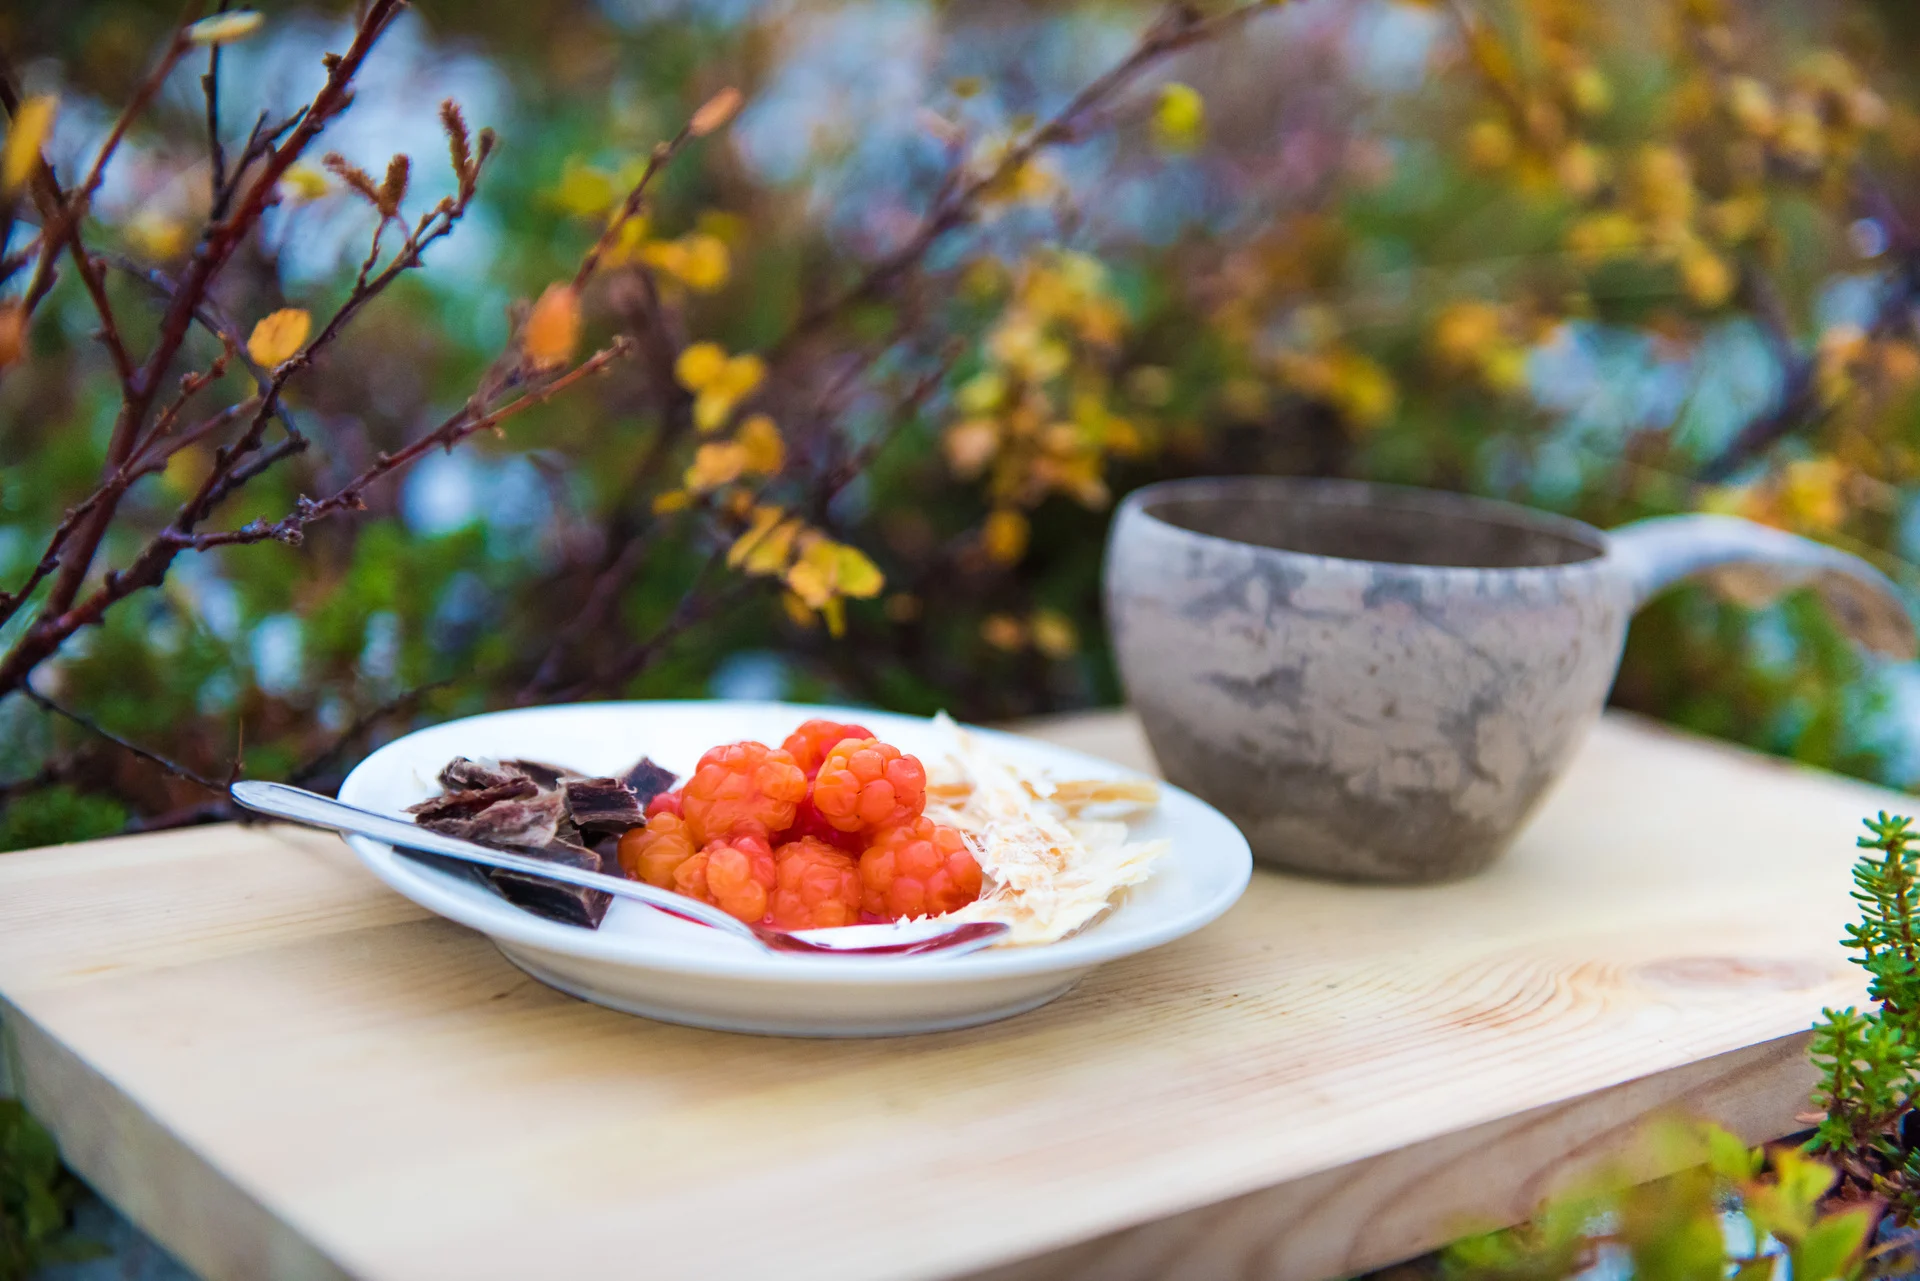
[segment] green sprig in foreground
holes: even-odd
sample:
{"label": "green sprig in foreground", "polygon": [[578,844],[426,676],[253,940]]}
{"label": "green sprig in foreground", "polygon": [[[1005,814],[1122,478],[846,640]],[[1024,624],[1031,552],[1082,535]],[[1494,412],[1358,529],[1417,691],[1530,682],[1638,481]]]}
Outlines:
{"label": "green sprig in foreground", "polygon": [[[1920,835],[1911,819],[1882,813],[1867,821],[1852,879],[1860,918],[1846,927],[1843,944],[1869,977],[1870,1008],[1827,1009],[1813,1031],[1810,1057],[1820,1076],[1812,1097],[1822,1119],[1804,1149],[1749,1150],[1738,1138],[1715,1126],[1669,1126],[1650,1135],[1656,1165],[1681,1172],[1641,1185],[1619,1170],[1607,1172],[1546,1205],[1529,1225],[1460,1241],[1446,1252],[1442,1265],[1449,1277],[1544,1281],[1573,1276],[1609,1256],[1625,1261],[1636,1278],[1760,1281],[1774,1276],[1780,1258],[1787,1258],[1794,1281],[1907,1274],[1913,1265],[1909,1250],[1868,1244],[1881,1217],[1906,1227],[1920,1217],[1920,1152],[1910,1140],[1920,1079]],[[1737,1209],[1750,1233],[1729,1232],[1725,1213]]]}

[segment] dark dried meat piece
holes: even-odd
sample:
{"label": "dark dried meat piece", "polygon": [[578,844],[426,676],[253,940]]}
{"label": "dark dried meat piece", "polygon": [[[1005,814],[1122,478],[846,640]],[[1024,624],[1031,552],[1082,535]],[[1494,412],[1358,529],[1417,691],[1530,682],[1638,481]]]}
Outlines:
{"label": "dark dried meat piece", "polygon": [[497,801],[474,814],[419,819],[424,826],[451,836],[501,847],[543,847],[557,840],[560,825],[565,818],[565,799],[560,792],[538,792],[529,797]]}
{"label": "dark dried meat piece", "polygon": [[497,764],[485,763],[461,756],[453,759],[439,774],[438,781],[447,792],[458,792],[488,790],[508,785],[527,776],[518,771],[504,768]]}
{"label": "dark dried meat piece", "polygon": [[[550,918],[591,929],[598,928],[609,908],[613,897],[600,891],[537,879],[511,872],[494,870],[487,873],[491,884],[510,902]],[[513,852],[593,872],[607,871],[600,854],[579,846],[555,842],[539,848],[520,848]]]}
{"label": "dark dried meat piece", "polygon": [[500,785],[474,790],[443,793],[407,808],[407,812],[419,816],[419,821],[428,824],[441,818],[473,816],[496,802],[530,796],[537,790],[529,778],[513,778]]}
{"label": "dark dried meat piece", "polygon": [[518,772],[531,779],[542,791],[556,788],[563,779],[581,777],[574,771],[528,759],[513,759],[501,761],[501,768]]}
{"label": "dark dried meat piece", "polygon": [[677,775],[647,758],[643,758],[626,772],[621,780],[634,794],[642,810],[657,795],[670,789],[677,779]]}
{"label": "dark dried meat piece", "polygon": [[[422,853],[411,853],[411,857],[456,876],[471,878],[521,908],[560,922],[592,929],[598,928],[611,904],[611,896],[597,891],[541,880],[515,873],[491,869],[453,859]],[[584,848],[557,842],[541,848],[514,848],[507,852],[615,875],[612,861]]]}
{"label": "dark dried meat piece", "polygon": [[623,830],[644,825],[645,819],[642,803],[624,782],[615,778],[565,779],[561,786],[566,799],[567,811],[573,823],[583,830]]}

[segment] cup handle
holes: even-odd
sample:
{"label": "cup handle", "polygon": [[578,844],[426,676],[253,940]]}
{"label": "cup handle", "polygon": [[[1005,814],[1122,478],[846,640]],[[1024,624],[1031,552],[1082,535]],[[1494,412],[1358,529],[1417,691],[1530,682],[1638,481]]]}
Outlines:
{"label": "cup handle", "polygon": [[1635,611],[1660,591],[1683,577],[1703,574],[1720,593],[1745,605],[1761,605],[1794,587],[1812,584],[1843,630],[1862,647],[1901,660],[1916,656],[1916,628],[1899,587],[1862,558],[1790,533],[1731,516],[1696,514],[1646,519],[1609,531],[1610,553],[1628,579]]}

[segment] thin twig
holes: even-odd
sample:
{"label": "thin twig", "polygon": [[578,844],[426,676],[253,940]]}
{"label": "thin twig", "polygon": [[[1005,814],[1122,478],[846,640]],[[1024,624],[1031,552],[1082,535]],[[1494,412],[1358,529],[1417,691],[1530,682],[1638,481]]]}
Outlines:
{"label": "thin twig", "polygon": [[[226,185],[225,156],[220,134],[219,79],[222,45],[217,41],[209,48],[208,69],[202,78],[210,169],[210,209],[217,209],[221,204]],[[230,0],[219,0],[215,13],[220,15],[228,10]]]}
{"label": "thin twig", "polygon": [[55,701],[28,685],[21,685],[18,690],[28,699],[45,710],[68,720],[97,737],[103,739],[173,775],[222,795],[226,791],[222,785],[158,753],[134,743],[102,726],[96,721]]}

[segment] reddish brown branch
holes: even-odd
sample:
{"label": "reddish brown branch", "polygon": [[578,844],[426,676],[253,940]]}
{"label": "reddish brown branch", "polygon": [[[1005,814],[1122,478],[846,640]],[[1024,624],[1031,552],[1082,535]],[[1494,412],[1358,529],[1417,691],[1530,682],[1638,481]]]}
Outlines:
{"label": "reddish brown branch", "polygon": [[[108,447],[106,465],[109,472],[123,465],[149,414],[161,380],[178,353],[213,280],[258,220],[285,174],[333,117],[351,102],[350,85],[372,46],[401,8],[403,0],[371,0],[345,54],[329,56],[327,80],[283,142],[267,155],[251,184],[227,218],[209,223],[162,319],[155,347],[131,380]],[[91,568],[94,557],[117,508],[118,495],[110,493],[69,541],[41,623],[68,612]],[[70,207],[82,209],[125,127],[119,125]],[[150,78],[151,92],[144,86],[121,120],[129,123],[157,90],[160,77]],[[188,47],[183,23],[161,65],[169,71]],[[0,666],[0,673],[14,669],[23,648],[33,650],[38,623]],[[0,678],[0,691],[9,685]]]}

